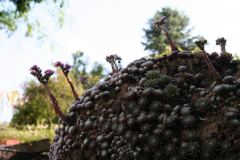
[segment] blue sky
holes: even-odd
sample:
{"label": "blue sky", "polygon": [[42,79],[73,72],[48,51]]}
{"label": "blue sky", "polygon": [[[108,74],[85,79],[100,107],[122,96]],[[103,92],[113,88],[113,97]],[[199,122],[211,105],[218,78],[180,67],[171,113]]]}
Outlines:
{"label": "blue sky", "polygon": [[[125,66],[130,62],[134,60],[148,55],[148,51],[144,51],[144,46],[140,43],[145,41],[143,37],[144,35],[143,28],[148,28],[147,21],[153,17],[157,10],[161,10],[162,7],[170,7],[186,14],[190,19],[190,23],[189,27],[195,26],[192,35],[202,35],[208,40],[209,44],[206,48],[207,52],[211,52],[215,51],[220,52],[220,47],[215,45],[215,40],[220,37],[225,37],[227,41],[226,51],[235,54],[239,53],[238,49],[239,41],[240,29],[239,17],[240,13],[239,6],[239,1],[235,0],[224,1],[222,0],[203,0],[199,1],[191,0],[170,0],[166,1],[158,0],[81,0],[69,0],[69,6],[66,10],[67,15],[72,15],[74,22],[66,25],[61,29],[57,29],[54,25],[55,24],[51,16],[47,13],[47,8],[52,6],[47,4],[36,5],[31,12],[31,17],[37,17],[43,26],[45,26],[46,32],[54,42],[55,46],[55,50],[51,51],[51,47],[49,41],[45,41],[39,48],[39,42],[34,38],[24,38],[25,27],[20,25],[18,30],[9,38],[4,30],[0,30],[0,46],[1,50],[0,55],[0,92],[4,93],[11,90],[11,89],[21,91],[20,85],[25,81],[33,78],[29,73],[29,69],[32,65],[36,64],[42,68],[42,70],[53,69],[51,62],[61,61],[65,63],[72,63],[72,59],[71,54],[79,49],[85,53],[85,57],[89,57],[90,66],[95,61],[106,64],[104,66],[110,70],[110,66],[105,61],[106,56],[112,54],[119,54],[122,58],[122,65]],[[0,112],[0,121],[10,121],[12,114],[7,105],[4,105],[3,113]]]}

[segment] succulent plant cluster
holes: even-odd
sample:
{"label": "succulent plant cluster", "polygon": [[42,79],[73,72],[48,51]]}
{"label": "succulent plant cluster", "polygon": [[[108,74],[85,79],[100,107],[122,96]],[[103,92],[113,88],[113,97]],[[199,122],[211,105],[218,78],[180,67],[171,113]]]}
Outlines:
{"label": "succulent plant cluster", "polygon": [[[181,52],[177,50],[173,50],[172,54],[158,58],[140,58],[128,64],[126,68],[117,68],[111,60],[113,74],[107,77],[101,82],[97,83],[81,95],[71,106],[67,115],[60,115],[59,122],[62,126],[56,129],[53,144],[50,148],[49,154],[49,158],[53,160],[68,160],[72,159],[91,160],[165,160],[169,159],[173,160],[192,159],[199,160],[230,159],[235,160],[240,159],[240,116],[239,112],[240,90],[240,81],[237,66],[240,64],[238,60],[234,60],[228,56],[219,55],[214,51],[210,56],[204,49],[205,40],[196,42],[201,50],[203,57],[187,52]],[[39,79],[39,67],[30,68],[34,71],[33,75]],[[166,17],[155,23],[160,27],[166,23]],[[106,57],[108,60],[115,57],[118,61],[120,58],[115,55]]]}

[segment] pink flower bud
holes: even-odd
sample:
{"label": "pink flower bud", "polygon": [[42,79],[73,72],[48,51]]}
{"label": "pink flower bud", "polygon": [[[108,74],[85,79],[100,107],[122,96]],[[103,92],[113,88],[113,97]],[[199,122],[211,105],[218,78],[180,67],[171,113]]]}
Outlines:
{"label": "pink flower bud", "polygon": [[87,79],[85,75],[81,77],[80,80],[81,84],[85,84]]}
{"label": "pink flower bud", "polygon": [[38,70],[38,66],[37,65],[33,65],[30,69],[30,70],[34,70],[37,71]]}
{"label": "pink flower bud", "polygon": [[31,71],[30,74],[34,75],[32,76],[37,76],[37,73],[35,71]]}
{"label": "pink flower bud", "polygon": [[155,21],[154,24],[157,28],[160,28],[160,26],[165,24],[167,21],[166,22],[166,17],[164,16],[159,20]]}
{"label": "pink flower bud", "polygon": [[68,64],[65,64],[65,69],[67,69],[67,70],[71,68],[72,67]]}
{"label": "pink flower bud", "polygon": [[54,66],[54,67],[58,67],[62,68],[63,67],[63,63],[62,63],[59,61],[55,63]]}
{"label": "pink flower bud", "polygon": [[52,75],[56,72],[50,69],[49,69],[44,72],[46,76],[50,77]]}

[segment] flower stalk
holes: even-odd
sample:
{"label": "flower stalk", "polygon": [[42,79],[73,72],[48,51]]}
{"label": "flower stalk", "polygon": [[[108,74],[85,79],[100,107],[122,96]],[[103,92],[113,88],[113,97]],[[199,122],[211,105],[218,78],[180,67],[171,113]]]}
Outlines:
{"label": "flower stalk", "polygon": [[158,28],[160,28],[160,26],[163,30],[166,36],[171,48],[172,52],[175,51],[179,52],[178,48],[176,46],[173,42],[169,34],[164,25],[166,22],[167,24],[166,16],[164,16],[159,20],[154,22],[154,25]]}
{"label": "flower stalk", "polygon": [[79,98],[75,90],[73,85],[70,81],[68,77],[69,69],[72,67],[68,64],[65,64],[65,65],[62,63],[58,61],[58,62],[55,63],[54,67],[60,67],[62,71],[64,74],[64,75],[66,78],[68,82],[69,83],[73,93],[73,95],[75,99],[76,102],[77,100],[78,102]]}
{"label": "flower stalk", "polygon": [[87,79],[85,75],[83,75],[80,79],[81,84],[87,84],[89,88],[92,88],[91,84],[88,82],[87,83]]}
{"label": "flower stalk", "polygon": [[216,45],[220,45],[221,47],[221,52],[224,53],[226,52],[226,47],[225,49],[226,43],[227,40],[223,37],[222,38],[218,38],[216,41]]}
{"label": "flower stalk", "polygon": [[67,116],[66,114],[65,116],[58,105],[58,103],[56,99],[51,92],[48,87],[49,78],[55,73],[54,71],[49,69],[44,72],[45,73],[44,77],[41,72],[43,71],[36,65],[35,65],[30,68],[31,73],[30,71],[30,75],[31,74],[38,79],[38,81],[42,84],[43,84],[49,95],[49,96],[51,99],[52,100],[54,109],[56,114],[58,114],[58,116],[62,118],[62,120],[66,122],[66,123],[70,123],[72,120],[72,118]]}
{"label": "flower stalk", "polygon": [[117,55],[115,54],[109,56],[106,57],[106,61],[110,63],[112,68],[112,72],[113,74],[119,72],[119,69],[116,63],[117,60],[119,64],[122,59],[120,59],[122,58]]}
{"label": "flower stalk", "polygon": [[195,41],[195,43],[198,47],[201,51],[202,50],[204,58],[207,64],[215,79],[217,84],[222,84],[223,82],[223,81],[219,74],[214,68],[205,51],[204,46],[207,42],[207,40],[202,40],[204,41],[198,40],[200,41]]}

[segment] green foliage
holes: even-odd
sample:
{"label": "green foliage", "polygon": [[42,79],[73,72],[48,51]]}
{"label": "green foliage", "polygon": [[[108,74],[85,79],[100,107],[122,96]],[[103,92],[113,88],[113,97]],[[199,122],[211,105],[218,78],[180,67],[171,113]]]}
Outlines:
{"label": "green foliage", "polygon": [[195,47],[194,40],[197,39],[203,39],[203,37],[198,35],[199,36],[191,36],[191,32],[193,28],[188,29],[189,21],[189,17],[188,17],[184,14],[179,12],[178,10],[174,10],[168,7],[164,8],[162,8],[162,11],[157,11],[153,18],[150,19],[148,23],[150,28],[148,29],[142,29],[145,33],[145,38],[147,42],[143,42],[141,43],[145,46],[145,50],[150,50],[150,55],[153,56],[158,54],[162,54],[163,52],[170,53],[169,50],[169,44],[165,35],[163,31],[156,28],[153,24],[155,21],[161,19],[162,15],[167,17],[167,22],[165,26],[169,33],[173,41],[177,47],[182,49],[183,50],[187,51],[194,50],[196,46]]}
{"label": "green foliage", "polygon": [[221,53],[221,57],[231,60],[234,58],[232,54],[227,52],[223,52],[225,53]]}
{"label": "green foliage", "polygon": [[204,58],[203,55],[202,51],[195,51],[197,52],[193,52],[194,56],[199,59],[203,59]]}
{"label": "green foliage", "polygon": [[196,104],[196,109],[203,111],[209,108],[209,103],[207,99],[206,98],[202,98],[198,100]]}
{"label": "green foliage", "polygon": [[153,88],[157,85],[156,84],[155,80],[147,80],[144,85],[145,90],[147,88]]}
{"label": "green foliage", "polygon": [[77,51],[75,51],[77,52],[72,54],[73,62],[72,68],[71,70],[72,76],[71,78],[77,81],[74,83],[77,85],[75,85],[77,88],[80,83],[80,78],[84,75],[86,74],[86,65],[87,61],[83,61],[82,58],[84,54],[84,53],[79,50]]}
{"label": "green foliage", "polygon": [[179,95],[178,91],[180,90],[175,86],[171,84],[170,84],[166,86],[164,90],[164,93],[169,97],[174,97],[175,95]]}
{"label": "green foliage", "polygon": [[25,33],[26,38],[27,37],[31,37],[34,35],[34,31],[38,32],[37,33],[37,38],[38,40],[42,40],[46,38],[50,38],[48,36],[43,29],[43,28],[37,18],[33,17],[29,14],[33,9],[36,4],[44,4],[48,7],[45,8],[48,12],[54,19],[58,28],[62,28],[65,22],[66,24],[66,19],[70,20],[71,16],[67,17],[67,16],[64,11],[64,6],[65,8],[68,4],[68,0],[58,0],[60,1],[54,0],[49,1],[45,0],[11,0],[7,1],[3,0],[0,0],[0,5],[2,6],[2,10],[0,12],[0,30],[5,30],[8,34],[8,36],[12,35],[18,28],[19,25],[22,24],[26,25],[27,29]]}
{"label": "green foliage", "polygon": [[30,143],[32,141],[37,141],[42,139],[49,138],[50,139],[50,143],[52,143],[55,133],[55,129],[60,126],[58,125],[54,125],[49,128],[49,126],[38,123],[35,127],[35,125],[26,125],[20,130],[12,127],[8,125],[7,127],[3,128],[0,129],[0,136],[1,138],[4,137],[3,141],[8,138],[15,138],[26,143]]}
{"label": "green foliage", "polygon": [[[91,69],[90,73],[87,73],[86,69],[88,65],[88,60],[84,60],[83,57],[84,53],[79,50],[78,51],[72,54],[73,59],[73,63],[71,71],[70,78],[72,79],[73,83],[74,84],[76,88],[78,88],[80,83],[80,79],[84,74],[88,80],[88,81],[91,85],[92,86],[98,82],[101,78],[105,77],[105,76],[103,72],[104,70],[103,65],[95,61],[92,67],[92,71]],[[85,89],[89,88],[87,86],[83,86],[84,90]]]}
{"label": "green foliage", "polygon": [[172,79],[170,76],[164,75],[159,78],[156,78],[155,80],[157,85],[161,87],[163,87],[168,84],[171,83]]}
{"label": "green foliage", "polygon": [[235,59],[239,59],[239,57],[236,53],[234,57]]}
{"label": "green foliage", "polygon": [[160,78],[160,71],[148,71],[145,75],[146,77],[152,79],[156,78]]}
{"label": "green foliage", "polygon": [[103,64],[98,63],[100,62],[96,62],[94,63],[92,68],[93,68],[91,72],[90,73],[94,76],[95,76],[99,75],[100,77],[100,79],[105,77],[105,75],[103,73],[104,69],[102,65]]}

